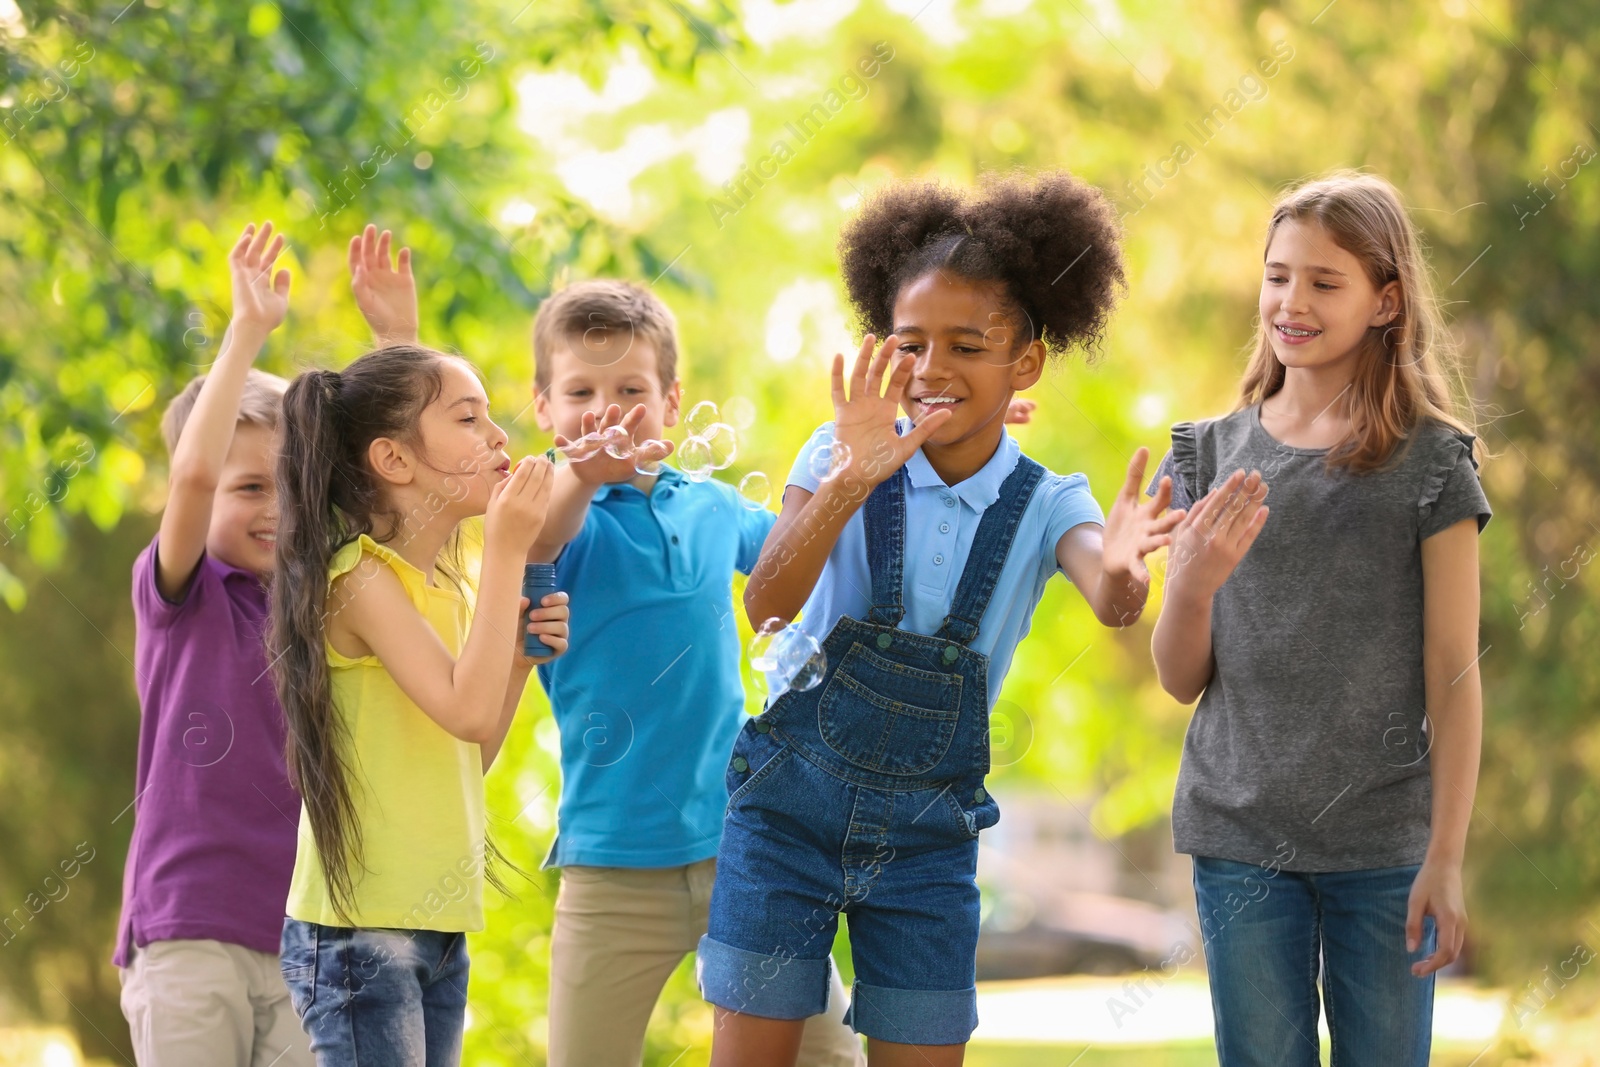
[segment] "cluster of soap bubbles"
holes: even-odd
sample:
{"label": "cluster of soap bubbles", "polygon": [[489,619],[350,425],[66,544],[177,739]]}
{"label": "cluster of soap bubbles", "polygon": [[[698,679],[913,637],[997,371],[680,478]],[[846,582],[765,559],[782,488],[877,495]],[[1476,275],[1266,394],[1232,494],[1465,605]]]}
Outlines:
{"label": "cluster of soap bubbles", "polygon": [[806,691],[818,686],[826,672],[826,656],[817,640],[801,628],[787,624],[777,617],[767,620],[756,632],[748,646],[749,660],[759,684],[773,681],[772,695],[776,696],[786,690]]}
{"label": "cluster of soap bubbles", "polygon": [[735,429],[723,421],[720,410],[714,402],[707,400],[695,404],[690,410],[685,420],[688,435],[677,451],[679,470],[692,481],[703,482],[709,480],[714,472],[730,467],[737,457],[737,442]]}
{"label": "cluster of soap bubbles", "polygon": [[617,460],[633,459],[637,473],[650,475],[659,474],[663,458],[670,452],[670,445],[666,441],[647,439],[635,444],[627,430],[618,424],[593,433],[586,434],[564,446],[556,446],[550,450],[549,456],[558,466],[568,462],[581,462],[592,458],[602,452]]}
{"label": "cluster of soap bubbles", "polygon": [[[746,398],[736,397],[728,402],[729,412],[726,419],[716,403],[708,400],[699,402],[690,409],[685,420],[688,435],[675,451],[678,469],[692,482],[705,482],[716,472],[732,466],[738,455],[736,423],[747,426],[755,419],[753,405]],[[634,444],[627,431],[618,425],[585,435],[567,445],[551,449],[554,463],[582,462],[603,452],[617,460],[634,459],[637,473],[658,476],[671,446],[665,441],[650,439]],[[741,504],[754,512],[769,508],[773,497],[771,481],[765,473],[752,470],[737,483]],[[831,477],[849,458],[848,447],[836,445],[844,453],[827,477]]]}

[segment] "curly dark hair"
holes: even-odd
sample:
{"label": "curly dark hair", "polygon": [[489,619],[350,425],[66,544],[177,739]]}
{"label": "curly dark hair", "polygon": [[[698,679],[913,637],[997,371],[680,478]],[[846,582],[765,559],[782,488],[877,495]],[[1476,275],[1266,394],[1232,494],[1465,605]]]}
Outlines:
{"label": "curly dark hair", "polygon": [[1090,359],[1126,280],[1120,249],[1120,226],[1113,206],[1103,192],[1065,172],[984,176],[978,190],[960,191],[937,183],[901,182],[876,191],[844,229],[839,242],[841,270],[861,327],[883,338],[893,331],[893,306],[902,286],[935,270],[945,270],[970,282],[999,284],[1003,311],[1018,327],[1014,348],[1040,338],[1051,356],[1061,356],[1074,346],[1083,346]]}

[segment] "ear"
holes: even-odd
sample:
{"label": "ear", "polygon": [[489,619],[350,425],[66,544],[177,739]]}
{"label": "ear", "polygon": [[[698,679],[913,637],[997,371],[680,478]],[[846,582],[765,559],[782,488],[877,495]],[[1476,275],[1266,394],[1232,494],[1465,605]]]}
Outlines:
{"label": "ear", "polygon": [[1014,391],[1023,391],[1037,384],[1041,378],[1045,364],[1046,350],[1042,340],[1035,339],[1027,347],[1021,356],[1012,366],[1011,386]]}
{"label": "ear", "polygon": [[553,422],[549,409],[549,385],[541,390],[536,381],[533,387],[535,417],[536,423],[540,430],[546,433],[552,432]]}
{"label": "ear", "polygon": [[1378,293],[1379,302],[1377,307],[1369,321],[1369,327],[1382,328],[1391,325],[1401,309],[1401,292],[1398,280],[1387,283]]}
{"label": "ear", "polygon": [[373,440],[367,449],[368,464],[378,477],[393,485],[409,485],[416,477],[416,461],[410,450],[402,443],[389,438],[380,437]]}
{"label": "ear", "polygon": [[665,391],[666,405],[663,420],[663,427],[672,427],[678,423],[681,405],[682,393],[681,381],[675,380]]}

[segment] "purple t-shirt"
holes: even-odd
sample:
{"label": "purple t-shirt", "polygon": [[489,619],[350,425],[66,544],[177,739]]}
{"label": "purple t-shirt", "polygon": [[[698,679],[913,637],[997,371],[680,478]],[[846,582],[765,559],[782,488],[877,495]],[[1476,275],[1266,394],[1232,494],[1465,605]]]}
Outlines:
{"label": "purple t-shirt", "polygon": [[269,670],[263,640],[268,591],[254,574],[203,555],[183,601],[172,604],[161,595],[156,583],[155,541],[138,556],[133,568],[133,601],[137,628],[135,667],[141,710],[133,832],[124,873],[123,904],[114,964],[126,967],[133,946],[178,939],[218,940],[277,954],[295,855],[300,799],[288,780],[285,759],[285,727]]}

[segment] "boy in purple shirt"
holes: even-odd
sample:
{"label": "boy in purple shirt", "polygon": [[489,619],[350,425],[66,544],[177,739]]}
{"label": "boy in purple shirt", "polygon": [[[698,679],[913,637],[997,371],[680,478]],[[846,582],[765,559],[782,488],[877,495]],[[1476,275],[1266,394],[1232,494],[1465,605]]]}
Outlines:
{"label": "boy in purple shirt", "polygon": [[133,567],[133,598],[137,628],[135,665],[141,708],[134,829],[124,874],[123,905],[114,963],[121,969],[122,1003],[139,1065],[307,1067],[314,1062],[279,969],[278,950],[295,851],[300,800],[287,780],[284,728],[262,642],[277,517],[273,484],[274,438],[285,381],[251,368],[267,337],[286,317],[289,273],[272,269],[284,243],[269,224],[247,227],[229,256],[235,312],[211,373],[190,383],[165,412],[163,430],[171,457],[168,498],[158,535]]}

